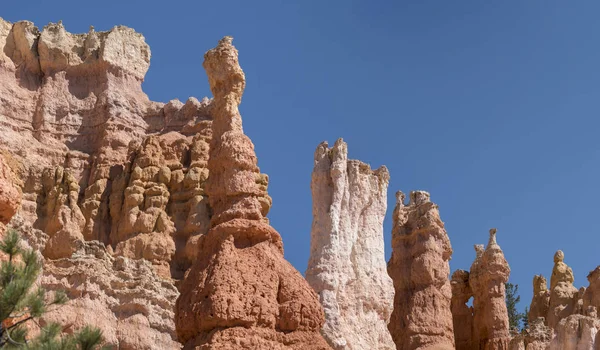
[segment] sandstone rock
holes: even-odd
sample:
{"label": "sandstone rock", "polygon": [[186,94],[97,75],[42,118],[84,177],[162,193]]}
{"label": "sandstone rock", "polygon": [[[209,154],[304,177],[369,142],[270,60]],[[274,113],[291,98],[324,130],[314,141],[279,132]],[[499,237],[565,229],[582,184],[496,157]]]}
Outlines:
{"label": "sandstone rock", "polygon": [[470,286],[474,295],[473,303],[474,313],[473,346],[479,349],[493,349],[497,350],[508,349],[510,339],[508,314],[505,301],[505,284],[508,280],[510,273],[510,269],[501,249],[496,241],[496,229],[491,229],[489,241],[484,251],[480,245],[476,246],[476,258],[471,268],[469,278]]}
{"label": "sandstone rock", "polygon": [[549,350],[597,350],[600,346],[600,320],[596,317],[592,317],[581,315],[570,315],[560,320],[556,326],[554,337],[546,349]]}
{"label": "sandstone rock", "polygon": [[573,314],[577,301],[578,289],[573,286],[574,276],[572,269],[564,263],[564,253],[559,250],[554,257],[554,267],[552,272],[551,281],[549,305],[549,310],[547,318],[547,323],[550,328],[555,329],[561,319]]}
{"label": "sandstone rock", "polygon": [[284,259],[281,238],[264,217],[270,208],[271,201],[267,193],[267,177],[260,174],[252,141],[243,133],[241,117],[238,110],[245,84],[245,78],[238,61],[238,52],[231,44],[232,38],[224,37],[217,46],[205,54],[204,65],[214,97],[212,105],[213,124],[208,167],[210,175],[205,187],[213,213],[210,232],[199,237],[197,259],[180,287],[181,294],[177,301],[175,319],[178,338],[189,349],[285,349],[329,349],[319,332],[324,320],[323,310],[315,293],[302,276]]}
{"label": "sandstone rock", "polygon": [[535,275],[533,279],[533,295],[528,314],[528,322],[530,323],[536,320],[540,317],[545,318],[547,317],[549,308],[550,292],[547,287],[547,282],[545,277],[541,275]]}
{"label": "sandstone rock", "polygon": [[[147,258],[163,276],[181,278],[191,264],[187,243],[192,237],[207,232],[210,218],[208,201],[204,193],[211,128],[210,101],[191,98],[184,104],[175,99],[167,104],[151,102],[140,87],[149,65],[150,51],[142,35],[126,27],[118,26],[106,32],[97,32],[92,28],[86,34],[70,34],[62,24],[48,24],[41,32],[30,22],[10,23],[0,19],[0,135],[0,146],[21,166],[23,200],[19,210],[25,221],[49,234],[50,240],[46,246],[45,257],[56,259],[70,256],[83,241],[99,240],[127,258]],[[138,167],[142,170],[141,177],[132,179],[132,175]]]}
{"label": "sandstone rock", "polygon": [[396,349],[387,327],[393,306],[393,285],[386,269],[383,234],[383,222],[387,205],[387,192],[389,174],[385,166],[373,171],[368,165],[359,161],[347,159],[347,144],[340,138],[331,149],[325,141],[317,147],[311,185],[313,200],[313,223],[311,233],[311,253],[305,278],[317,293],[325,311],[325,323],[321,332],[330,345],[335,349]]}
{"label": "sandstone rock", "polygon": [[552,330],[545,325],[545,319],[542,317],[538,317],[538,318],[529,322],[529,328],[525,332],[525,338],[526,350],[545,350],[547,347],[552,335]]}
{"label": "sandstone rock", "polygon": [[583,296],[583,312],[588,315],[593,312],[594,308],[597,310],[600,310],[600,265],[588,274],[587,278],[589,282],[589,285],[585,292]]}
{"label": "sandstone rock", "polygon": [[473,308],[466,305],[473,296],[473,293],[469,284],[469,272],[464,270],[457,270],[452,274],[451,283],[452,295],[451,304],[451,308],[453,319],[453,324],[456,349],[459,350],[469,350],[473,349],[472,341],[473,337]]}
{"label": "sandstone rock", "polygon": [[[149,101],[141,86],[150,61],[150,50],[142,35],[126,27],[118,26],[106,32],[97,32],[92,28],[86,34],[70,34],[61,23],[48,25],[40,31],[30,22],[11,23],[0,19],[0,159],[0,222],[6,222],[18,211],[10,223],[19,229],[31,246],[45,255],[43,285],[49,289],[65,288],[73,298],[61,313],[54,313],[48,317],[75,323],[75,328],[83,325],[88,316],[104,330],[111,343],[123,349],[168,349],[181,347],[174,339],[174,302],[177,296],[172,278],[181,279],[197,255],[198,237],[208,232],[211,212],[203,186],[208,174],[207,165],[212,121],[210,100],[191,98],[184,103],[174,100],[166,104]],[[129,261],[123,269],[116,267],[117,261]]]}
{"label": "sandstone rock", "polygon": [[388,264],[388,271],[393,280],[395,289],[394,308],[388,327],[398,349],[454,349],[453,321],[450,308],[451,296],[451,288],[449,278],[449,262],[452,252],[450,241],[439,216],[438,207],[430,201],[429,193],[422,191],[412,191],[410,195],[410,203],[404,206],[404,195],[401,191],[396,194],[397,202],[393,215],[392,248],[392,256]]}
{"label": "sandstone rock", "polygon": [[15,175],[7,163],[4,156],[0,153],[0,223],[7,224],[16,213],[21,203],[21,196],[22,198],[21,190],[15,183]]}

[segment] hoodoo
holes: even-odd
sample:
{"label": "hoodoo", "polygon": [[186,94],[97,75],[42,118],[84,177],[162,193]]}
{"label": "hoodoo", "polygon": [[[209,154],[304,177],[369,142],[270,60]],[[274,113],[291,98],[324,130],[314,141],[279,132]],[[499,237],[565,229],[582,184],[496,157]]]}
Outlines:
{"label": "hoodoo", "polygon": [[232,44],[232,37],[224,37],[217,46],[206,53],[203,65],[207,73],[211,90],[214,96],[212,113],[213,117],[212,136],[208,165],[209,173],[206,190],[213,213],[210,231],[199,238],[197,258],[180,288],[181,294],[176,304],[175,319],[178,338],[186,349],[326,349],[330,348],[320,334],[324,319],[323,310],[315,293],[300,273],[284,259],[281,237],[269,224],[265,216],[270,208],[271,200],[267,193],[268,176],[260,173],[252,141],[243,133],[241,116],[238,110],[245,84],[245,77],[238,61],[238,52]]}

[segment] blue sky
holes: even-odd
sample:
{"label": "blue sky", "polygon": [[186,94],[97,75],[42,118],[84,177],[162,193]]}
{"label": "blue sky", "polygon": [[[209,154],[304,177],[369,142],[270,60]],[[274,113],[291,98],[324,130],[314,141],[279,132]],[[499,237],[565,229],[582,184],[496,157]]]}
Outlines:
{"label": "blue sky", "polygon": [[511,281],[520,285],[523,307],[530,303],[532,275],[542,273],[549,279],[555,250],[562,249],[576,276],[576,287],[587,286],[586,274],[598,265],[600,193],[600,143],[598,139],[600,99],[600,46],[598,42],[600,2],[590,0],[572,1],[284,1],[98,1],[94,2],[31,0],[26,5],[15,1],[3,4],[0,16],[10,21],[28,19],[40,26],[61,20],[70,32],[87,32],[89,24],[102,31],[122,23],[144,34],[152,50],[151,66],[143,87],[152,100],[161,101],[211,95],[201,64],[204,52],[213,47],[222,36],[233,35],[248,82],[241,108],[245,130],[255,144],[261,170],[271,176],[270,193],[275,201],[269,217],[284,239],[286,258],[303,273],[308,259],[312,215],[310,185],[314,148],[322,141],[343,137],[349,144],[350,157],[366,161],[374,167],[386,164],[391,174],[385,232],[387,258],[390,253],[391,215],[395,191],[428,190],[439,207],[454,249],[451,267],[468,269],[474,257],[473,244],[487,242],[488,228],[498,227],[498,239],[512,268]]}

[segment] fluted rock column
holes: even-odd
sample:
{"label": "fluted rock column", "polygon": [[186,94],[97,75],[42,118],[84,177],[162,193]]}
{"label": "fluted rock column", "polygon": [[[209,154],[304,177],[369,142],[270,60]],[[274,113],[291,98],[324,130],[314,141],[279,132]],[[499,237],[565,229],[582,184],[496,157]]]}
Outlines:
{"label": "fluted rock column", "polygon": [[178,338],[186,349],[329,349],[319,332],[324,321],[323,311],[316,294],[299,272],[284,259],[281,237],[269,224],[265,216],[271,204],[267,191],[268,178],[260,173],[252,141],[243,133],[241,117],[238,108],[245,85],[245,77],[238,61],[238,51],[232,46],[232,37],[224,37],[217,46],[205,54],[204,65],[214,97],[212,114],[214,118],[212,125],[213,136],[210,146],[210,157],[208,163],[209,177],[206,183],[206,189],[213,212],[210,231],[199,238],[197,258],[180,288],[181,294],[177,301],[175,319]]}
{"label": "fluted rock column", "polygon": [[533,279],[533,295],[529,310],[528,315],[527,314],[529,324],[536,320],[540,317],[546,318],[548,314],[549,306],[550,295],[550,291],[548,290],[546,278],[542,275],[535,275]]}
{"label": "fluted rock column", "polygon": [[397,192],[397,203],[393,213],[392,256],[388,264],[388,271],[394,282],[395,291],[394,308],[388,328],[398,349],[408,350],[419,349],[454,349],[454,339],[452,315],[450,305],[452,295],[449,278],[449,262],[452,252],[450,241],[439,215],[438,206],[430,201],[429,193],[422,191],[412,191],[408,205],[404,205],[404,193]]}
{"label": "fluted rock column", "polygon": [[548,327],[555,330],[560,320],[572,314],[577,301],[578,289],[573,285],[574,279],[574,275],[572,270],[564,261],[564,253],[560,250],[554,254],[554,265],[551,278],[551,283],[549,305],[547,320]]}
{"label": "fluted rock column", "polygon": [[453,322],[456,350],[472,350],[473,311],[472,307],[467,306],[468,301],[473,295],[469,282],[469,272],[464,270],[457,270],[452,274],[451,283],[452,292],[451,307]]}
{"label": "fluted rock column", "polygon": [[509,321],[505,298],[506,294],[505,286],[510,274],[510,268],[499,245],[496,241],[496,229],[491,229],[489,241],[486,249],[482,252],[482,246],[476,246],[477,257],[471,268],[469,281],[474,294],[474,300],[473,304],[474,310],[474,346],[479,349],[486,350],[508,350],[511,337],[509,331]]}
{"label": "fluted rock column", "polygon": [[348,160],[346,143],[339,138],[331,149],[325,141],[317,147],[311,185],[313,201],[313,221],[311,233],[311,253],[305,278],[318,294],[325,311],[325,323],[322,330],[323,336],[334,349],[396,349],[387,327],[393,306],[393,283],[386,270],[383,231],[383,222],[387,205],[387,193],[389,174],[384,166],[374,171],[366,164],[356,160]]}

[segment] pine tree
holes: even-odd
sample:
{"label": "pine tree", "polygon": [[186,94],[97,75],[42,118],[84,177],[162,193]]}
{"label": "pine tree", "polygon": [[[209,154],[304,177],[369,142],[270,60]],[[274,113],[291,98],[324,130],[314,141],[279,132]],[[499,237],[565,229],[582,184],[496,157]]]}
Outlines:
{"label": "pine tree", "polygon": [[518,285],[506,282],[505,286],[506,292],[506,303],[509,319],[509,329],[517,329],[521,330],[520,326],[524,316],[524,314],[526,318],[526,314],[518,312],[516,306],[520,301],[520,296],[517,294],[518,290]]}
{"label": "pine tree", "polygon": [[6,255],[7,260],[1,262],[0,269],[0,349],[73,350],[93,350],[98,348],[103,339],[101,331],[88,326],[73,335],[61,335],[63,329],[59,324],[51,323],[42,328],[38,336],[33,339],[28,339],[25,324],[29,321],[37,323],[37,319],[46,312],[67,302],[69,298],[62,292],[55,292],[50,299],[43,288],[32,289],[35,282],[41,271],[42,265],[34,251],[21,249],[19,234],[13,230],[9,230],[0,244],[0,251]]}
{"label": "pine tree", "polygon": [[522,315],[522,320],[521,318],[522,326],[522,330],[529,328],[528,319],[529,308],[527,307],[526,307],[524,312]]}

